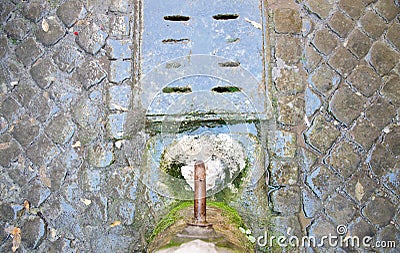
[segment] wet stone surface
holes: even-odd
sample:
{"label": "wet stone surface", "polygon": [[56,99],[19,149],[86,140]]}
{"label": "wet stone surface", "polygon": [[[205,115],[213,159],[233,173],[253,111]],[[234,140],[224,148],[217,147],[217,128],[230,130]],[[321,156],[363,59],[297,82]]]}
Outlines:
{"label": "wet stone surface", "polygon": [[30,71],[30,73],[33,79],[37,84],[40,88],[46,88],[52,84],[56,79],[55,74],[56,76],[56,67],[53,63],[50,58],[46,58],[42,59],[39,59],[32,67]]}
{"label": "wet stone surface", "polygon": [[24,64],[24,66],[29,66],[39,58],[43,51],[41,49],[35,41],[34,39],[30,38],[18,45],[15,51],[18,60]]}
{"label": "wet stone surface", "polygon": [[333,194],[327,201],[326,208],[326,212],[331,218],[334,222],[336,224],[346,224],[351,221],[354,217],[356,210],[355,206],[352,204],[351,200],[349,200],[343,196],[339,194]]}
{"label": "wet stone surface", "polygon": [[26,37],[29,32],[31,28],[30,23],[26,20],[21,18],[17,18],[12,21],[13,22],[9,22],[5,25],[4,29],[7,34],[11,39],[18,40],[22,40]]}
{"label": "wet stone surface", "polygon": [[76,41],[79,46],[86,52],[91,54],[93,55],[99,52],[99,51],[105,44],[108,37],[108,34],[101,30],[99,26],[94,23],[92,23],[82,28],[77,37],[76,36]]}
{"label": "wet stone surface", "polygon": [[[182,2],[172,1],[161,5],[155,1],[46,1],[36,0],[20,1],[0,1],[0,58],[0,192],[0,252],[11,252],[12,237],[4,230],[12,224],[22,229],[22,242],[18,252],[142,252],[155,225],[171,208],[174,201],[155,193],[134,176],[141,167],[148,137],[144,116],[146,108],[137,108],[140,86],[136,79],[161,62],[189,54],[205,53],[240,61],[240,65],[262,79],[262,73],[266,73],[267,93],[261,81],[259,92],[267,94],[271,102],[268,106],[269,122],[274,122],[273,127],[257,128],[256,132],[267,133],[266,149],[270,151],[264,169],[268,171],[268,180],[259,180],[260,191],[255,194],[245,188],[246,198],[237,200],[232,206],[239,209],[257,202],[257,207],[249,213],[241,212],[246,224],[256,238],[266,230],[281,234],[322,236],[335,233],[337,224],[347,225],[349,235],[370,236],[377,240],[399,240],[399,201],[400,175],[399,120],[400,90],[399,65],[400,33],[398,0],[316,0],[268,2],[261,20],[258,2],[253,9],[251,1],[240,1],[240,7],[236,9],[236,1],[230,1],[232,8],[221,2],[211,3],[213,11],[207,12],[210,2],[199,8],[186,8]],[[308,248],[304,252],[371,252],[365,249]],[[213,12],[239,14],[238,18],[230,20],[216,20]],[[175,14],[188,15],[189,21],[169,21],[162,17]],[[171,62],[164,71],[181,71],[185,66]],[[189,40],[187,44],[161,42],[176,38]],[[269,210],[264,210],[258,197],[268,202]],[[23,201],[29,200],[31,212],[24,210]],[[395,248],[380,252],[397,252]],[[266,59],[266,69],[260,68]]]}
{"label": "wet stone surface", "polygon": [[42,17],[43,17],[48,7],[48,2],[39,0],[33,0],[26,3],[25,3],[22,9],[22,14],[28,19],[34,22],[40,21],[38,20]]}
{"label": "wet stone surface", "polygon": [[319,115],[314,119],[311,127],[309,129],[305,134],[307,142],[315,148],[321,152],[324,153],[330,148],[340,133],[333,125],[332,123],[325,120],[323,116]]}
{"label": "wet stone surface", "polygon": [[[62,25],[57,19],[56,17],[52,16],[49,17],[42,20],[41,27],[37,27],[36,30],[36,39],[40,42],[45,46],[51,46],[55,44],[65,35],[65,31]],[[48,25],[43,25],[46,24]]]}
{"label": "wet stone surface", "polygon": [[95,61],[86,61],[79,67],[78,68],[76,72],[78,76],[78,78],[83,87],[87,90],[98,84],[104,79],[106,78],[106,74],[105,72],[99,64]]}
{"label": "wet stone surface", "polygon": [[64,45],[57,49],[57,51],[53,54],[52,58],[54,62],[58,67],[59,69],[63,71],[70,72],[75,68],[75,64],[79,56],[77,49],[72,46],[64,46]]}
{"label": "wet stone surface", "polygon": [[278,9],[275,13],[274,17],[275,29],[278,33],[288,33],[299,34],[301,30],[302,26],[302,21],[299,13],[295,10],[287,8],[283,9]]}
{"label": "wet stone surface", "polygon": [[391,69],[393,69],[398,62],[399,62],[398,53],[391,49],[388,45],[380,41],[373,44],[370,53],[370,61],[379,74],[383,75],[389,73]]}
{"label": "wet stone surface", "polygon": [[328,163],[334,167],[344,178],[348,178],[353,175],[361,161],[361,158],[353,144],[344,142],[339,145],[334,147],[332,154],[328,161]]}
{"label": "wet stone surface", "polygon": [[300,191],[299,187],[285,187],[283,188],[278,190],[274,192],[273,192],[271,197],[274,204],[274,208],[273,210],[282,214],[283,215],[288,215],[298,213],[300,210]]}
{"label": "wet stone surface", "polygon": [[86,11],[83,5],[80,1],[72,0],[64,2],[62,5],[60,5],[57,10],[57,15],[64,24],[64,25],[68,27],[68,28],[73,26],[78,19],[83,17],[85,15]]}
{"label": "wet stone surface", "polygon": [[351,89],[345,85],[338,89],[334,94],[331,101],[330,105],[330,109],[336,118],[347,125],[350,125],[360,114],[363,108],[365,101],[362,96],[358,95],[351,90]]}
{"label": "wet stone surface", "polygon": [[74,133],[75,129],[74,131],[75,126],[71,120],[70,120],[68,115],[60,114],[53,118],[52,122],[47,126],[46,131],[46,132],[52,140],[56,143],[60,144],[64,144],[69,141],[72,137]]}
{"label": "wet stone surface", "polygon": [[128,61],[114,60],[116,61],[111,61],[110,65],[110,69],[108,78],[110,82],[115,83],[120,83],[125,80],[131,77],[131,63],[132,62]]}
{"label": "wet stone surface", "polygon": [[379,197],[375,197],[369,202],[363,210],[363,214],[373,223],[378,225],[381,226],[387,225],[393,217],[396,211],[396,207],[391,203],[383,198]]}
{"label": "wet stone surface", "polygon": [[321,65],[315,72],[310,75],[309,79],[309,83],[315,87],[321,93],[326,96],[329,96],[333,91],[339,84],[340,80],[340,76],[333,70],[327,65]]}
{"label": "wet stone surface", "polygon": [[321,166],[317,168],[307,177],[306,181],[307,183],[316,195],[322,199],[326,199],[326,197],[330,195],[340,184],[341,180],[326,166]]}

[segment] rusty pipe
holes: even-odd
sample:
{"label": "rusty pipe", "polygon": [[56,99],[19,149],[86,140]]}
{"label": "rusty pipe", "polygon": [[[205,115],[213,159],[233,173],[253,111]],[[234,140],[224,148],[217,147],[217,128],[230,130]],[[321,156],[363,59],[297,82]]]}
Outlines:
{"label": "rusty pipe", "polygon": [[205,165],[203,161],[199,160],[200,161],[196,161],[194,168],[194,223],[196,224],[207,224],[206,217],[206,170]]}

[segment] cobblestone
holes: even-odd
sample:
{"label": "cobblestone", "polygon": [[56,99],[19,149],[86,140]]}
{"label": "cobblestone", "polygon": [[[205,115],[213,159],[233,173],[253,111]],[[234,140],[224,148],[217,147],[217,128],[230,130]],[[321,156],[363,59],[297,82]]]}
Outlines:
{"label": "cobblestone", "polygon": [[322,104],[320,98],[309,88],[307,88],[305,92],[305,111],[307,116],[309,117],[313,115],[321,106]]}
{"label": "cobblestone", "polygon": [[367,12],[360,20],[361,25],[363,29],[371,38],[376,39],[381,36],[386,27],[385,21],[381,18],[380,19],[379,15],[372,11],[367,11]]}
{"label": "cobblestone", "polygon": [[31,27],[28,21],[24,19],[20,18],[17,18],[12,21],[13,22],[8,22],[4,27],[4,29],[7,34],[11,39],[18,40],[23,40],[28,34],[31,28]]}
{"label": "cobblestone", "polygon": [[309,129],[305,134],[306,138],[306,142],[318,150],[322,153],[325,153],[332,145],[340,133],[332,124],[328,122],[320,115],[319,115],[313,120],[312,125]]}
{"label": "cobblestone", "polygon": [[64,24],[69,28],[73,26],[77,20],[84,17],[86,13],[86,11],[83,5],[80,1],[75,0],[71,0],[65,2],[58,7],[57,11],[57,15]]}
{"label": "cobblestone", "polygon": [[108,34],[101,30],[99,26],[94,23],[92,23],[82,28],[82,29],[78,34],[77,38],[76,36],[76,41],[79,46],[88,53],[94,55],[99,52],[99,51],[105,44],[108,37]]}
{"label": "cobblestone", "polygon": [[107,42],[107,51],[109,55],[109,58],[113,60],[116,59],[122,59],[120,60],[128,59],[132,57],[132,53],[130,48],[132,43],[128,40],[118,40],[108,39]]}
{"label": "cobblestone", "polygon": [[306,48],[305,52],[305,56],[304,65],[306,69],[308,72],[312,72],[318,66],[322,59],[322,58],[317,52],[313,45],[308,45]]}
{"label": "cobblestone", "polygon": [[334,147],[331,157],[328,159],[328,163],[334,167],[344,178],[348,178],[352,176],[355,172],[359,165],[361,161],[361,157],[357,152],[355,147],[351,143],[345,142]]}
{"label": "cobblestone", "polygon": [[72,137],[74,133],[75,129],[74,130],[75,127],[73,123],[68,117],[69,116],[62,114],[58,114],[60,115],[55,116],[46,129],[46,132],[52,140],[56,143],[60,144],[64,144],[68,142]]}
{"label": "cobblestone", "polygon": [[122,38],[126,36],[129,36],[130,30],[130,26],[129,17],[127,16],[119,16],[115,15],[110,18],[110,35],[118,38]]}
{"label": "cobblestone", "polygon": [[360,238],[364,238],[367,236],[372,237],[375,235],[376,231],[376,229],[362,218],[361,217],[357,217],[349,226],[348,230],[350,235],[353,236],[357,236]]}
{"label": "cobblestone", "polygon": [[56,79],[56,67],[53,63],[49,58],[42,58],[37,61],[32,67],[30,71],[30,73],[33,79],[39,87],[43,89],[49,87]]}
{"label": "cobblestone", "polygon": [[364,7],[363,0],[340,0],[339,3],[339,7],[345,11],[348,15],[355,19],[358,19],[361,15],[364,9]]}
{"label": "cobblestone", "polygon": [[0,39],[0,58],[2,58],[6,55],[9,50],[7,43],[7,37],[5,36],[1,36]]}
{"label": "cobblestone", "polygon": [[370,67],[367,65],[360,65],[356,67],[356,68],[348,78],[348,82],[362,94],[368,97],[372,96],[381,85],[381,80],[374,70]]}
{"label": "cobblestone", "polygon": [[355,206],[353,205],[351,201],[339,194],[334,194],[334,195],[330,197],[327,201],[326,208],[326,212],[334,222],[336,224],[346,224],[351,221],[354,217],[356,210]]}
{"label": "cobblestone", "polygon": [[[375,148],[372,155],[371,162],[372,171],[385,183],[396,183],[394,182],[390,182],[390,178],[386,178],[391,176],[392,173],[392,180],[394,181],[396,180],[396,176],[395,172],[396,170],[395,166],[396,164],[396,160],[394,156],[388,152],[388,151],[383,145],[379,144],[375,147]],[[389,179],[389,182],[386,180]]]}
{"label": "cobblestone", "polygon": [[110,11],[114,12],[127,13],[133,10],[131,1],[127,0],[115,0],[117,1],[112,1],[110,7],[109,6]]}
{"label": "cobblestone", "polygon": [[393,23],[388,30],[386,34],[386,38],[398,49],[396,50],[400,50],[400,24],[398,23]]}
{"label": "cobblestone", "polygon": [[378,188],[378,185],[367,175],[368,171],[364,170],[363,171],[355,174],[351,177],[346,186],[345,190],[348,195],[355,201],[361,204],[365,204],[375,192]]}
{"label": "cobblestone", "polygon": [[326,55],[328,55],[333,52],[333,51],[336,47],[338,45],[338,41],[336,36],[329,30],[329,29],[325,28],[316,32],[315,35],[313,42],[316,48],[321,52]]}
{"label": "cobblestone", "polygon": [[363,211],[363,213],[372,223],[377,224],[380,226],[384,226],[388,224],[393,217],[396,211],[396,208],[387,200],[381,197],[376,197],[370,201],[362,211]]}
{"label": "cobblestone", "polygon": [[10,16],[11,15],[11,11],[14,9],[15,5],[10,1],[4,1],[0,2],[0,22],[2,23],[6,21]]}
{"label": "cobblestone", "polygon": [[364,103],[365,103],[364,99],[360,96],[356,94],[346,85],[344,85],[336,91],[331,101],[330,105],[330,109],[335,117],[340,121],[344,123],[348,126],[359,116],[363,108]]}
{"label": "cobblestone", "polygon": [[109,97],[110,99],[109,106],[111,110],[116,110],[127,111],[129,108],[131,101],[132,96],[132,92],[131,87],[127,85],[122,85],[124,86],[113,86],[109,88]]}
{"label": "cobblestone", "polygon": [[347,48],[353,53],[360,59],[365,56],[368,52],[372,44],[371,39],[366,35],[358,29],[354,29],[350,34],[348,38]]}
{"label": "cobblestone", "polygon": [[276,10],[274,17],[275,29],[278,33],[288,33],[299,34],[301,31],[302,26],[302,22],[301,18],[299,14],[300,13],[293,9],[284,8],[286,9],[280,9]]}
{"label": "cobblestone", "polygon": [[89,163],[95,167],[99,168],[103,168],[109,166],[114,160],[113,150],[113,146],[112,143],[109,143],[105,145],[98,145],[92,146],[89,150],[88,158]]}
{"label": "cobblestone", "polygon": [[323,207],[321,201],[315,196],[313,192],[312,192],[307,189],[302,189],[302,198],[303,208],[305,216],[309,218],[316,217],[318,213],[322,208]]}
{"label": "cobblestone", "polygon": [[278,212],[283,215],[289,215],[297,213],[300,211],[300,191],[299,187],[291,186],[293,187],[285,187],[276,191],[273,192],[271,197],[274,207],[274,211]]}
{"label": "cobblestone", "polygon": [[98,84],[103,80],[106,78],[106,74],[104,70],[99,66],[98,62],[94,61],[86,61],[77,69],[78,79],[84,88],[87,90],[91,89],[94,86]]}
{"label": "cobblestone", "polygon": [[18,60],[24,64],[24,66],[29,66],[34,62],[41,56],[43,52],[42,50],[35,41],[34,39],[30,38],[20,44],[16,47],[15,52],[16,55]]}
{"label": "cobblestone", "polygon": [[338,86],[341,79],[339,75],[327,65],[323,64],[325,65],[322,65],[311,74],[309,78],[309,83],[312,85],[320,92],[324,95],[328,97],[337,87]]}
{"label": "cobblestone", "polygon": [[288,96],[281,96],[278,101],[278,105],[279,111],[278,121],[284,124],[289,125],[298,125],[303,121],[304,103],[304,98],[302,97]]}
{"label": "cobblestone", "polygon": [[397,126],[390,130],[392,131],[388,133],[385,138],[385,142],[384,142],[387,148],[396,156],[400,156],[400,127]]}
{"label": "cobblestone", "polygon": [[294,37],[286,35],[282,35],[278,37],[277,36],[277,41],[275,57],[278,58],[282,59],[286,64],[294,64],[299,62],[302,56],[301,39],[297,37]]}
{"label": "cobblestone", "polygon": [[399,6],[395,4],[395,1],[387,0],[381,0],[376,3],[375,8],[379,14],[381,14],[386,20],[390,22],[392,20],[393,20],[400,11],[400,10]]}
{"label": "cobblestone", "polygon": [[10,166],[10,162],[15,160],[20,153],[21,151],[18,145],[15,140],[13,140],[11,136],[9,134],[5,134],[0,136],[0,165],[6,167]]}
{"label": "cobblestone", "polygon": [[374,43],[371,49],[370,54],[370,61],[372,65],[377,71],[380,75],[384,75],[390,72],[395,66],[398,62],[399,60],[398,55],[399,54],[390,48],[384,43],[379,41],[379,42]]}
{"label": "cobblestone", "polygon": [[[36,32],[36,39],[40,42],[45,46],[51,46],[56,44],[65,34],[66,33],[63,26],[62,25],[54,16],[51,16],[47,18],[42,20],[42,23],[41,27],[37,27]],[[44,30],[43,22],[45,22],[49,25]]]}
{"label": "cobblestone", "polygon": [[38,247],[45,236],[46,235],[47,227],[44,221],[40,218],[36,216],[29,216],[25,221],[22,227],[23,232],[21,237],[21,241],[28,250],[33,250]]}
{"label": "cobblestone", "polygon": [[62,45],[64,46],[59,47],[57,51],[53,54],[52,58],[54,62],[58,67],[61,71],[65,71],[69,73],[74,69],[77,61],[80,57],[80,55],[76,49],[74,47],[66,45]]}
{"label": "cobblestone", "polygon": [[317,168],[308,176],[307,177],[306,181],[315,194],[323,200],[327,197],[340,185],[341,181],[336,175],[331,172],[327,166],[321,166]]}
{"label": "cobblestone", "polygon": [[400,79],[398,75],[396,74],[392,74],[386,79],[384,88],[381,91],[384,96],[389,99],[392,103],[398,107],[399,105],[400,107]]}
{"label": "cobblestone", "polygon": [[329,13],[332,8],[333,7],[331,2],[328,0],[308,0],[307,3],[312,12],[316,13],[320,18],[324,19],[328,17]]}
{"label": "cobblestone", "polygon": [[369,150],[376,139],[379,135],[380,131],[369,122],[367,120],[360,118],[362,119],[357,120],[357,123],[353,128],[351,132],[352,137],[366,150]]}
{"label": "cobblestone", "polygon": [[127,79],[131,78],[131,63],[130,61],[114,60],[116,61],[111,61],[110,65],[110,69],[108,78],[110,82],[115,83],[120,83]]}
{"label": "cobblestone", "polygon": [[53,144],[47,136],[43,135],[41,135],[35,143],[28,148],[27,151],[27,155],[30,160],[37,166],[40,166],[44,164],[48,164],[59,152],[58,148]]}
{"label": "cobblestone", "polygon": [[13,135],[16,140],[24,147],[26,147],[34,141],[39,134],[40,129],[37,123],[35,120],[27,117],[25,117],[18,121],[13,130]]}
{"label": "cobblestone", "polygon": [[273,160],[270,165],[271,175],[270,180],[271,180],[270,184],[277,186],[284,186],[293,185],[297,184],[299,176],[299,169],[297,164],[293,161],[285,161]]}
{"label": "cobblestone", "polygon": [[[377,233],[377,240],[381,241],[381,242],[385,241],[386,242],[396,242],[400,241],[400,232],[392,223],[381,230]],[[389,248],[385,250],[389,253],[395,253],[397,249],[395,248]]]}
{"label": "cobblestone", "polygon": [[299,69],[289,69],[285,68],[281,69],[277,68],[276,73],[277,73],[275,77],[275,83],[277,90],[284,94],[289,95],[294,95],[303,91],[304,89],[304,85],[303,78]]}
{"label": "cobblestone", "polygon": [[336,51],[330,59],[329,61],[329,65],[331,66],[343,76],[347,76],[356,66],[357,64],[357,60],[346,48],[342,47],[336,50]]}
{"label": "cobblestone", "polygon": [[27,3],[25,3],[22,9],[22,13],[24,16],[26,18],[34,22],[38,22],[45,14],[45,13],[49,6],[47,1],[36,0],[32,0]]}
{"label": "cobblestone", "polygon": [[274,136],[274,143],[272,143],[272,149],[275,155],[282,158],[290,158],[294,157],[296,150],[296,146],[297,138],[295,134],[289,132],[283,131],[277,131]]}
{"label": "cobblestone", "polygon": [[354,26],[354,22],[353,24],[352,20],[342,13],[338,11],[334,13],[329,22],[329,25],[332,29],[334,31],[338,34],[339,34],[340,37],[345,38],[348,34],[353,28]]}
{"label": "cobblestone", "polygon": [[378,99],[371,107],[366,110],[366,116],[370,121],[373,125],[379,129],[383,129],[387,124],[389,124],[395,115],[396,114],[396,110],[394,106],[390,104],[383,99],[382,98],[378,98]]}

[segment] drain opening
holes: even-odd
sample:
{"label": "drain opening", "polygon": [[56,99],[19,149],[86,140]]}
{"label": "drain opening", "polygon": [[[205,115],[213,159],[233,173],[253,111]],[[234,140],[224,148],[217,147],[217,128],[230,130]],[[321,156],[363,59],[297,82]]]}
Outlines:
{"label": "drain opening", "polygon": [[188,39],[165,39],[161,41],[164,43],[171,43],[186,44],[190,42],[190,40]]}
{"label": "drain opening", "polygon": [[238,18],[239,16],[239,14],[216,14],[218,15],[214,15],[213,18],[216,20],[233,20]]}
{"label": "drain opening", "polygon": [[221,67],[238,67],[240,66],[240,62],[221,62],[223,63],[219,63],[217,64]]}
{"label": "drain opening", "polygon": [[219,93],[230,93],[239,92],[242,90],[238,87],[234,86],[217,86],[219,87],[215,87],[211,90],[214,92]]}
{"label": "drain opening", "polygon": [[192,92],[191,88],[186,86],[184,87],[166,87],[161,90],[165,93],[188,93]]}
{"label": "drain opening", "polygon": [[189,21],[190,19],[190,17],[188,16],[176,15],[173,15],[169,16],[164,16],[164,20],[168,21],[181,22]]}
{"label": "drain opening", "polygon": [[166,39],[162,40],[162,43],[169,44],[175,44],[173,43],[182,44],[186,44],[190,42],[190,40],[186,38],[184,39]]}

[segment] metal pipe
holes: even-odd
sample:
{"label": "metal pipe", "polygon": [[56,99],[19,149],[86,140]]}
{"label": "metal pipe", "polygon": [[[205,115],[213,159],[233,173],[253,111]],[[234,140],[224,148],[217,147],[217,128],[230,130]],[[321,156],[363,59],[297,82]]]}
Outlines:
{"label": "metal pipe", "polygon": [[195,224],[207,224],[206,217],[206,170],[205,165],[203,161],[199,160],[200,161],[196,161],[194,169],[194,204],[194,220]]}

